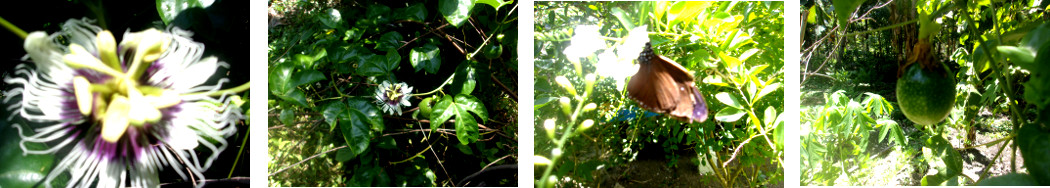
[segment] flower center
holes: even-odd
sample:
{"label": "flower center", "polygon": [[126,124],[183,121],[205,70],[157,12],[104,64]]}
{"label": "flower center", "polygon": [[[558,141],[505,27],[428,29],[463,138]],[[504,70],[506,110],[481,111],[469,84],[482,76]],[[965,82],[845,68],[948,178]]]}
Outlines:
{"label": "flower center", "polygon": [[399,84],[394,84],[387,88],[386,89],[386,93],[387,99],[386,103],[389,105],[396,105],[400,103],[401,97],[403,97],[404,96],[400,93],[401,89],[401,85]]}
{"label": "flower center", "polygon": [[93,117],[93,120],[101,122],[101,136],[106,142],[115,143],[126,131],[131,124],[140,127],[147,123],[155,123],[161,119],[162,115],[160,110],[180,103],[179,94],[174,91],[139,83],[139,79],[150,65],[159,59],[171,41],[170,37],[155,29],[151,29],[128,35],[120,45],[123,50],[119,53],[129,55],[122,59],[118,58],[117,45],[110,31],[102,31],[98,33],[96,38],[97,54],[87,51],[83,46],[76,44],[69,44],[69,53],[63,56],[64,62],[72,68],[92,70],[107,75],[109,79],[90,79],[84,75],[76,75],[73,79],[73,87],[77,105],[82,115]]}

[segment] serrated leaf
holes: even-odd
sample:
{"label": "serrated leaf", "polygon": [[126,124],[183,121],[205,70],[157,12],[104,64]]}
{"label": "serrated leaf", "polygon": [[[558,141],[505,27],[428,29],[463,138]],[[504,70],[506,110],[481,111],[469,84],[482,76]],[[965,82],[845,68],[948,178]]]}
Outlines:
{"label": "serrated leaf", "polygon": [[430,122],[432,131],[433,131],[440,127],[446,121],[455,115],[455,109],[449,109],[453,104],[453,99],[446,95],[439,100],[433,108],[431,115],[432,118]]}
{"label": "serrated leaf", "polygon": [[473,116],[469,114],[467,110],[458,105],[452,105],[449,107],[455,109],[456,122],[455,120],[456,130],[456,134],[460,144],[465,145],[473,142],[478,140],[479,136],[478,125]]}
{"label": "serrated leaf", "polygon": [[462,94],[458,94],[455,98],[455,102],[462,108],[466,110],[474,113],[486,123],[488,118],[487,115],[487,111],[484,105],[480,100],[473,96]]}
{"label": "serrated leaf", "polygon": [[439,0],[439,11],[449,23],[458,28],[469,18],[471,10],[475,4],[473,0]]}

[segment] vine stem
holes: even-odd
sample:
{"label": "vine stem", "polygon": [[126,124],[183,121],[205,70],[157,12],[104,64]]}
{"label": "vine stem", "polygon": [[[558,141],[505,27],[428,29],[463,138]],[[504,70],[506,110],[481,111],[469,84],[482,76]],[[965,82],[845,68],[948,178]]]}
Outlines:
{"label": "vine stem", "polygon": [[208,91],[195,93],[185,94],[182,96],[197,95],[205,95],[209,96],[214,97],[220,96],[229,93],[237,93],[242,92],[250,88],[250,81],[239,86],[232,88],[221,90],[220,90],[213,92]]}
{"label": "vine stem", "polygon": [[[237,156],[233,164],[233,167],[236,167],[243,152],[246,144],[248,143],[248,138],[250,134],[250,131],[247,131],[246,130],[244,138],[242,139],[242,143],[240,148],[239,149]],[[229,173],[227,178],[232,178],[232,175],[234,171],[234,169],[231,169]],[[248,129],[249,130],[250,130],[250,125]]]}
{"label": "vine stem", "polygon": [[0,25],[7,29],[22,39],[24,39],[27,37],[27,33],[21,29],[9,22],[1,17],[0,18]]}
{"label": "vine stem", "polygon": [[420,156],[424,153],[432,148],[432,147],[433,146],[428,144],[428,147],[412,156],[406,159],[400,161],[390,162],[388,163],[391,165],[393,165],[403,163],[411,160],[416,158]]}
{"label": "vine stem", "polygon": [[455,76],[455,73],[452,73],[446,81],[445,81],[439,86],[433,90],[429,92],[424,93],[412,94],[409,96],[418,96],[429,95],[441,90],[446,84],[450,83]]}

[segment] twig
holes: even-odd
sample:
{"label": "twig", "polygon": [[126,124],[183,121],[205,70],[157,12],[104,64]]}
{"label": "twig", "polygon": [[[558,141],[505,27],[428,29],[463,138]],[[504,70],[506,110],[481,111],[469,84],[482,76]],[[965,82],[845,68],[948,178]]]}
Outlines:
{"label": "twig", "polygon": [[517,97],[517,95],[511,90],[497,79],[494,74],[490,74],[490,76],[494,82],[498,85],[502,87],[502,89],[510,95],[511,95],[512,99],[516,101]]}
{"label": "twig", "polygon": [[728,166],[728,164],[734,160],[738,154],[742,149],[743,145],[744,146],[752,140],[752,139],[757,137],[766,135],[769,132],[764,132],[764,133],[756,135],[753,136],[742,142],[735,148],[733,153],[729,159],[727,161],[723,162],[723,166]]}
{"label": "twig", "polygon": [[349,147],[344,145],[344,146],[337,147],[323,152],[319,153],[288,166],[278,170],[266,176],[272,176],[276,174],[284,171],[290,168],[298,165],[304,162],[312,159],[324,154],[329,153],[340,149]]}

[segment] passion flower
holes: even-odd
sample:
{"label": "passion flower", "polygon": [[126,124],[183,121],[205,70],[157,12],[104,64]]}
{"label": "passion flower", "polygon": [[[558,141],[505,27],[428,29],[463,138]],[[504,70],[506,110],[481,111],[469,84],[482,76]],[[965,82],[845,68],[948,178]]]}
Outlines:
{"label": "passion flower", "polygon": [[[204,85],[220,66],[229,66],[213,57],[201,58],[205,45],[192,41],[189,32],[172,27],[164,31],[153,29],[137,32],[126,32],[121,42],[117,43],[111,32],[93,25],[93,20],[70,20],[64,23],[61,31],[49,35],[40,31],[30,33],[25,39],[24,47],[28,54],[24,59],[32,63],[17,65],[15,74],[4,79],[5,83],[22,86],[5,92],[5,102],[30,124],[15,125],[22,140],[21,147],[25,155],[56,154],[60,151],[68,151],[53,168],[42,184],[48,188],[61,173],[69,173],[68,187],[157,187],[159,183],[159,171],[169,165],[185,180],[194,180],[200,187],[204,182],[203,173],[226,147],[226,137],[236,133],[235,122],[244,118],[239,108],[232,104],[230,95],[247,89],[248,84],[227,90],[219,90],[228,79],[222,78],[214,85]],[[49,148],[42,150],[27,149],[26,143],[48,143]],[[8,102],[20,95],[20,101]],[[199,153],[197,149],[209,150]]]}

